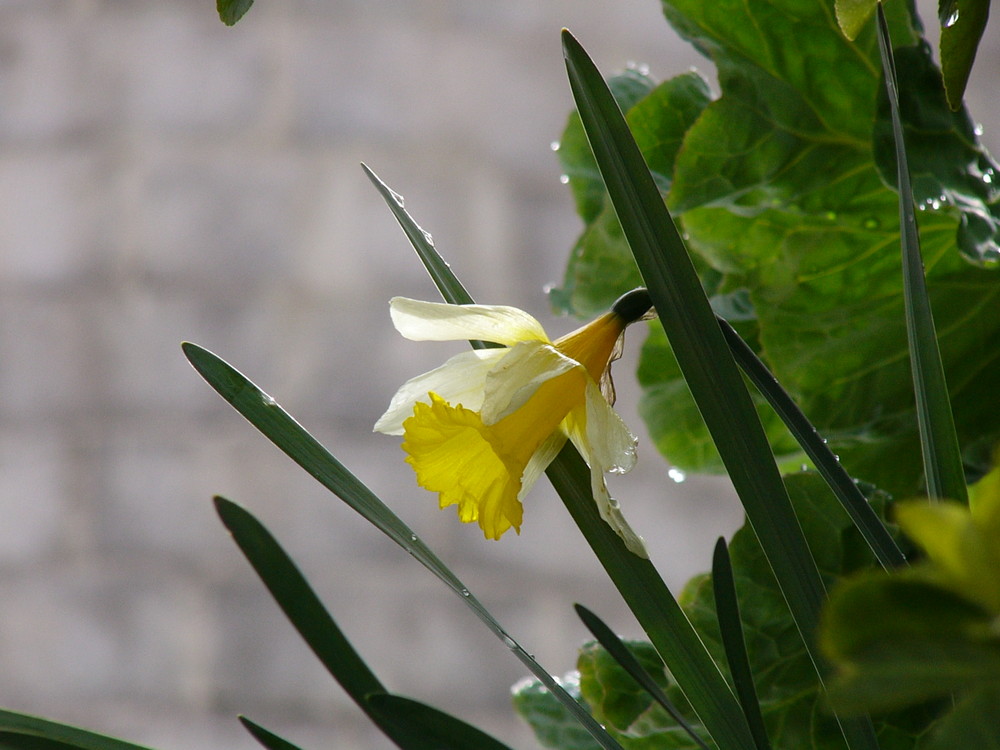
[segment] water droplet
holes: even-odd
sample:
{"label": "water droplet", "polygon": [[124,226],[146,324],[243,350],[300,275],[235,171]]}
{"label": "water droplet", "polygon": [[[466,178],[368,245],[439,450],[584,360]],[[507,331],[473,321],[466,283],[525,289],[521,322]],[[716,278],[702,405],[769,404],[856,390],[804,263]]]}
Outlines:
{"label": "water droplet", "polygon": [[958,8],[955,8],[952,13],[948,17],[943,24],[944,28],[949,28],[955,25],[958,21],[960,16],[960,12]]}
{"label": "water droplet", "polygon": [[975,136],[982,136],[984,133],[984,127],[982,123],[976,123],[973,128]]}
{"label": "water droplet", "polygon": [[555,152],[559,151],[559,150],[561,146],[560,142],[557,140],[553,140],[550,144],[550,149]]}
{"label": "water droplet", "polygon": [[560,183],[565,185],[566,183],[567,185],[570,181],[570,177],[566,174],[562,174],[559,178]]}
{"label": "water droplet", "polygon": [[805,464],[804,463],[800,465],[800,471],[804,472],[808,471],[808,469],[809,467]]}
{"label": "water droplet", "polygon": [[987,170],[983,175],[982,179],[984,183],[989,184],[993,182],[994,178],[994,174],[993,170]]}
{"label": "water droplet", "polygon": [[675,467],[671,467],[668,471],[668,477],[676,483],[683,483],[686,479],[686,474],[681,470]]}
{"label": "water droplet", "polygon": [[504,634],[502,637],[503,642],[509,649],[513,649],[517,648],[517,643],[508,635]]}
{"label": "water droplet", "polygon": [[262,393],[262,401],[265,406],[273,407],[278,405],[274,398],[269,395],[265,393]]}
{"label": "water droplet", "polygon": [[411,542],[415,542],[419,539],[418,538],[416,534],[411,534],[410,536],[410,540]]}
{"label": "water droplet", "polygon": [[618,500],[614,497],[610,497],[608,503],[612,509],[616,510],[620,509],[620,504]]}
{"label": "water droplet", "polygon": [[470,592],[467,588],[463,588],[459,591],[463,597],[468,597],[470,596]]}
{"label": "water droplet", "polygon": [[432,247],[434,246],[434,242],[433,238],[431,234],[425,230],[420,229],[424,238],[428,245]]}
{"label": "water droplet", "polygon": [[389,188],[390,195],[394,201],[400,208],[404,208],[404,197],[401,195],[390,189]]}

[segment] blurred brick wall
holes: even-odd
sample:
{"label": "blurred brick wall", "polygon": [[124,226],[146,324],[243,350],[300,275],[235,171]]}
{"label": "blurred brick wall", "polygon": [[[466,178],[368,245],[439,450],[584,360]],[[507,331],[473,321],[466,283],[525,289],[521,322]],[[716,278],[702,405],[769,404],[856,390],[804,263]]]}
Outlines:
{"label": "blurred brick wall", "polygon": [[[489,544],[415,486],[395,439],[371,434],[371,426],[401,381],[440,362],[454,347],[405,343],[390,328],[386,300],[396,294],[433,299],[434,291],[393,220],[357,165],[364,160],[400,193],[479,300],[522,305],[560,334],[573,324],[551,319],[542,289],[557,280],[579,225],[548,144],[558,136],[570,104],[557,33],[563,25],[573,29],[606,72],[638,60],[662,78],[704,63],[669,31],[654,0],[479,3],[474,0],[262,0],[235,29],[219,24],[210,0],[3,0],[0,4],[0,671],[0,705],[78,723],[170,750],[256,747],[233,718],[240,711],[308,747],[389,748],[321,668],[281,615],[215,519],[209,498],[221,493],[257,512],[305,570],[348,635],[389,688],[454,712],[524,749],[534,743],[509,710],[509,687],[525,670],[441,584],[288,461],[215,396],[180,356],[179,341],[191,339],[221,354],[272,393],[429,542],[521,642],[556,674],[569,670],[585,633],[571,612],[573,601],[587,603],[628,636],[639,633],[551,491],[539,486],[530,499],[522,534]],[[646,446],[638,470],[613,482],[630,516],[652,542],[654,558],[673,587],[708,564],[711,541],[740,522],[724,481],[666,482],[663,462]],[[629,374],[640,333],[619,370],[620,406],[641,436]],[[995,46],[985,53],[979,70],[997,70]]]}

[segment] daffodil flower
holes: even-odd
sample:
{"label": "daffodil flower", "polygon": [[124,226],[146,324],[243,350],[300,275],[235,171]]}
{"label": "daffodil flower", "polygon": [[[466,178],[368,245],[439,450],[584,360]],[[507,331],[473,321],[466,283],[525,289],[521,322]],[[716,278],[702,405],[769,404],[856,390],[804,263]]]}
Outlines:
{"label": "daffodil flower", "polygon": [[651,306],[648,293],[642,288],[622,296],[608,313],[552,342],[536,319],[515,307],[434,303],[396,297],[389,304],[394,327],[406,338],[418,341],[478,340],[500,344],[500,348],[473,349],[454,356],[438,368],[409,380],[398,390],[374,430],[404,437],[402,446],[421,486],[439,494],[440,508],[456,505],[461,522],[477,522],[487,538],[498,539],[512,527],[519,532],[522,521],[522,500],[569,438],[590,466],[592,492],[601,516],[636,555],[648,556],[641,538],[630,529],[607,488],[603,474],[628,472],[635,464],[636,439],[613,409],[610,363],[619,356],[625,327],[644,316]]}

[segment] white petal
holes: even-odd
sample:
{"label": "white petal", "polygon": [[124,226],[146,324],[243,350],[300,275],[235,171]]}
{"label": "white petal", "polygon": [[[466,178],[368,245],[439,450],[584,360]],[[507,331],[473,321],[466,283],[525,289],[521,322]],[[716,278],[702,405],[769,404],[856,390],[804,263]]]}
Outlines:
{"label": "white petal", "polygon": [[520,341],[528,340],[549,341],[540,323],[528,313],[513,307],[481,305],[457,305],[420,301],[396,296],[390,302],[390,313],[396,329],[409,340],[419,341],[480,340],[511,346]]}
{"label": "white petal", "polygon": [[[604,399],[596,383],[588,382],[587,401],[585,415],[571,416],[566,423],[569,429],[569,437],[585,459],[590,469],[592,495],[601,517],[623,541],[627,549],[640,557],[649,559],[643,538],[634,532],[624,517],[618,503],[611,498],[604,477],[605,471],[627,471],[634,465],[636,439]],[[606,429],[615,432],[616,436],[607,436]]]}
{"label": "white petal", "polygon": [[546,439],[531,457],[522,475],[522,485],[518,495],[519,501],[524,498],[565,444],[567,436],[560,431],[556,431]]}
{"label": "white petal", "polygon": [[543,383],[574,368],[582,367],[578,362],[563,355],[550,345],[535,341],[522,341],[508,350],[507,355],[497,362],[486,378],[481,416],[485,424],[491,425],[523,406]]}
{"label": "white petal", "polygon": [[507,349],[484,349],[464,352],[451,358],[438,368],[413,378],[403,384],[393,397],[387,410],[375,424],[374,431],[394,435],[403,435],[403,421],[413,415],[414,406],[417,402],[430,403],[429,392],[436,393],[452,405],[460,404],[469,409],[478,410],[482,404],[484,384],[487,374],[508,351]]}
{"label": "white petal", "polygon": [[598,386],[592,381],[588,381],[586,397],[586,438],[589,445],[590,461],[597,464],[603,472],[626,473],[635,466],[637,439],[602,395]]}
{"label": "white petal", "polygon": [[601,517],[623,541],[627,549],[640,557],[648,559],[649,555],[643,539],[630,526],[624,517],[617,501],[611,498],[604,480],[603,474],[598,473],[595,468],[591,465],[592,492]]}

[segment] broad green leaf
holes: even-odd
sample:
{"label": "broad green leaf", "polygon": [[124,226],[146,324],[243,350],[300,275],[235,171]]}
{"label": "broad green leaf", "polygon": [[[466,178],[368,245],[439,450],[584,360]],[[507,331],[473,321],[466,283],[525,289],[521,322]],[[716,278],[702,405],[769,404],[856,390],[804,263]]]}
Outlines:
{"label": "broad green leaf", "polygon": [[[599,750],[599,746],[558,700],[537,680],[525,679],[512,688],[512,698],[514,707],[518,714],[529,724],[538,740],[543,746],[563,750]],[[560,681],[566,690],[577,700],[581,699],[578,673],[572,673]]]}
{"label": "broad green leaf", "polygon": [[253,4],[254,0],[217,0],[217,10],[221,21],[230,27],[240,20]]}
{"label": "broad green leaf", "polygon": [[843,33],[848,39],[853,41],[857,37],[864,25],[873,14],[877,0],[835,0],[835,9],[837,21]]}
{"label": "broad green leaf", "polygon": [[428,705],[397,695],[381,693],[370,695],[367,700],[370,710],[378,719],[381,725],[392,727],[401,747],[407,750],[439,750],[444,747],[450,750],[510,750],[507,746],[478,729],[454,717]]}
{"label": "broad green leaf", "polygon": [[[668,0],[663,7],[673,25],[718,64],[722,93],[689,127],[675,164],[669,202],[689,240],[702,280],[711,294],[744,290],[756,320],[749,341],[852,473],[902,496],[920,490],[922,473],[907,354],[899,260],[898,199],[874,161],[873,131],[881,72],[873,23],[865,26],[855,44],[843,38],[825,0],[798,3]],[[1000,337],[1000,317],[986,313],[1000,304],[998,275],[966,264],[954,244],[959,232],[966,247],[988,248],[996,239],[987,221],[997,199],[973,184],[992,185],[997,176],[972,134],[947,119],[944,151],[960,159],[929,170],[952,191],[965,210],[939,202],[925,205],[919,216],[923,252],[960,445],[966,447],[1000,433],[1000,353],[990,342]],[[644,414],[666,458],[689,470],[718,470],[718,461],[699,427],[689,442],[686,433],[697,419],[684,386],[666,377],[652,384]],[[619,259],[621,239],[595,219],[587,227],[570,267],[595,267],[593,289],[579,276],[573,298],[584,300],[613,296],[600,285],[629,272]],[[896,45],[913,46],[918,37],[905,2],[886,6]],[[786,433],[768,428],[769,436],[787,441],[774,447],[779,456],[789,450]],[[917,101],[941,101],[939,92],[920,93]],[[900,70],[902,85],[918,73]]]}
{"label": "broad green leaf", "polygon": [[818,433],[788,394],[773,377],[750,347],[730,324],[720,318],[720,326],[737,362],[760,394],[764,396],[812,461],[817,470],[826,481],[871,547],[873,554],[885,568],[906,564],[906,559],[884,525],[869,505],[857,484],[844,470],[837,456],[830,451],[826,441]]}
{"label": "broad green leaf", "polygon": [[831,685],[830,700],[843,711],[867,711],[900,708],[982,685],[1000,685],[1000,639],[991,627],[992,617],[973,602],[941,586],[920,579],[910,571],[893,575],[875,574],[857,577],[834,590],[826,616],[822,638],[824,649],[840,668],[838,679]]}
{"label": "broad green leaf", "polygon": [[949,103],[952,109],[958,110],[962,105],[965,88],[973,65],[980,40],[985,30],[989,13],[990,0],[939,0],[941,29],[940,46],[943,79]]}
{"label": "broad green leaf", "polygon": [[247,730],[261,745],[269,750],[300,750],[297,746],[270,731],[258,724],[243,716],[238,717],[240,722]]}
{"label": "broad green leaf", "polygon": [[21,713],[0,709],[0,747],[21,750],[149,750],[141,746],[84,729],[43,718]]}
{"label": "broad green leaf", "polygon": [[1000,703],[1000,687],[976,689],[957,704],[955,708],[934,729],[927,744],[922,746],[922,750],[952,750],[970,748],[978,750],[1000,750],[1000,734],[997,730],[997,707]]}
{"label": "broad green leaf", "polygon": [[[681,369],[774,572],[819,676],[825,669],[812,643],[825,590],[784,488],[760,422],[688,254],[622,114],[595,65],[572,35],[563,31],[563,46],[570,82],[578,110],[613,205]],[[863,719],[841,723],[850,748],[878,747],[870,723]],[[723,741],[710,726],[710,731],[718,743]],[[664,655],[672,670],[674,663]]]}
{"label": "broad green leaf", "polygon": [[[662,687],[642,665],[629,649],[600,618],[578,603],[575,607],[577,613],[588,629],[597,639],[606,654],[610,656],[659,706],[663,708],[684,731],[695,745],[703,750],[709,750],[707,745],[664,692]],[[657,658],[655,667],[662,679],[662,662]],[[630,719],[625,725],[632,724]]]}
{"label": "broad green leaf", "polygon": [[[562,287],[550,292],[552,304],[559,310],[587,317],[604,311],[622,293],[641,285],[641,279],[625,240],[617,217],[610,203],[578,114],[573,112],[561,138],[558,156],[576,200],[578,212],[587,225],[570,257]],[[652,82],[634,70],[609,79],[608,84],[622,110],[627,113],[627,120],[661,191],[669,189],[675,159],[685,132],[709,103],[708,85],[701,76],[692,72],[678,76],[653,88]]]}
{"label": "broad green leaf", "polygon": [[[1000,566],[1000,497],[991,494],[992,476],[984,477],[985,493],[975,492],[976,502],[972,509],[957,503],[930,504],[914,501],[899,504],[894,511],[903,531],[927,552],[924,560],[913,567],[890,574],[862,573],[836,586],[824,616],[821,640],[824,650],[839,669],[830,697],[843,711],[901,707],[938,697],[1000,686],[1000,637],[995,626],[1000,606],[1000,585],[996,576]],[[954,727],[957,721],[954,717],[944,721]]]}
{"label": "broad green leaf", "polygon": [[[649,334],[643,343],[637,376],[642,389],[639,411],[648,428],[652,440],[662,454],[668,457],[673,465],[685,471],[723,471],[723,465],[707,427],[684,379],[662,327],[658,320],[649,323]],[[763,397],[755,390],[750,393],[759,418],[774,452],[779,461],[790,466],[799,466],[804,458],[800,447]],[[756,330],[755,323],[736,324],[752,336]]]}
{"label": "broad green leaf", "polygon": [[[744,526],[733,538],[729,546],[736,590],[747,643],[747,650],[765,722],[774,747],[831,750],[844,747],[841,732],[829,712],[806,653],[755,536],[749,526]],[[617,664],[592,644],[583,648],[580,663],[584,698],[591,704],[596,715],[621,734],[619,739],[627,749],[691,748],[669,717],[634,687]],[[785,479],[789,494],[825,579],[831,582],[872,565],[873,558],[863,538],[817,473],[790,474]],[[716,616],[711,575],[693,578],[679,599],[683,607],[717,660],[724,661],[724,650]],[[874,719],[882,750],[910,750],[936,716],[936,710],[924,709]],[[656,669],[656,652],[646,644],[628,644],[677,705],[686,711],[684,698],[668,675]],[[862,619],[875,619],[870,611]]]}

